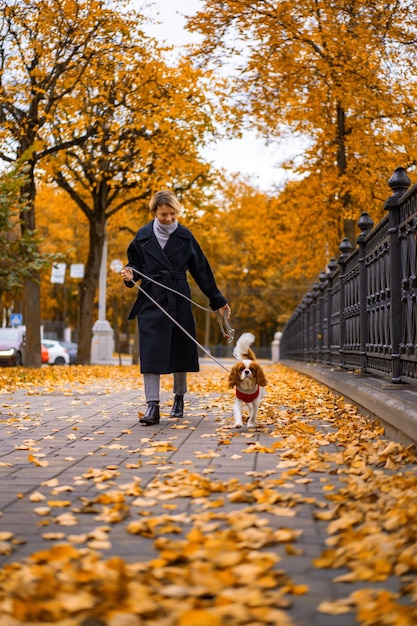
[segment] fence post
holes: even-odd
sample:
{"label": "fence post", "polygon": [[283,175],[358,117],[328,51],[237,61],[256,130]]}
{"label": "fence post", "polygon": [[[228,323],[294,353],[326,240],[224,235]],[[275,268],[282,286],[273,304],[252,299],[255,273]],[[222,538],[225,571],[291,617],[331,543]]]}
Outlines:
{"label": "fence post", "polygon": [[340,357],[338,366],[343,367],[345,363],[344,354],[344,347],[346,339],[345,303],[345,270],[346,262],[353,249],[354,248],[346,236],[342,241],[339,247],[341,253],[338,259],[338,263],[340,268],[339,275],[339,332],[339,353]]}
{"label": "fence post", "polygon": [[312,302],[311,306],[312,308],[312,328],[313,350],[313,359],[315,362],[318,358],[318,355],[320,347],[319,345],[320,343],[319,337],[320,333],[318,329],[319,329],[320,320],[319,315],[319,303],[318,299],[319,295],[319,285],[316,281],[312,286]]}
{"label": "fence post", "polygon": [[324,308],[324,290],[327,279],[326,272],[322,271],[319,275],[319,304],[318,337],[318,352],[319,362],[322,363],[324,362],[324,357],[325,341],[324,337],[325,333],[324,328],[324,321],[325,317]]}
{"label": "fence post", "polygon": [[272,362],[277,364],[280,360],[280,343],[282,335],[282,332],[277,331],[274,335],[274,338],[271,345],[271,352]]}
{"label": "fence post", "polygon": [[397,383],[401,383],[401,378],[400,344],[402,336],[402,313],[401,290],[402,273],[401,260],[401,251],[400,242],[398,236],[398,229],[400,218],[399,211],[399,207],[402,197],[407,190],[411,183],[404,167],[397,167],[388,182],[389,187],[392,189],[393,193],[386,201],[384,205],[384,209],[389,211],[389,227],[390,265],[389,269],[390,295],[391,353],[392,364],[391,371],[392,377],[390,382]]}
{"label": "fence post", "polygon": [[337,269],[337,264],[336,260],[333,256],[329,262],[327,268],[326,277],[327,275],[327,289],[328,293],[327,308],[327,333],[328,337],[327,342],[328,347],[327,364],[331,365],[332,361],[333,331],[332,319],[333,307],[332,294],[333,284],[333,280],[335,273]]}
{"label": "fence post", "polygon": [[312,356],[314,348],[313,337],[314,331],[312,330],[313,320],[312,304],[313,300],[312,292],[313,291],[309,290],[304,298],[303,303],[305,306],[306,330],[306,344],[305,342],[306,351],[305,352],[306,356],[305,360],[308,361],[312,360]]}
{"label": "fence post", "polygon": [[368,293],[366,259],[366,239],[375,224],[367,212],[363,212],[357,224],[361,232],[356,241],[359,247],[359,278],[360,322],[360,354],[361,372],[365,373],[367,365],[366,348],[368,340],[368,318],[367,307]]}
{"label": "fence post", "polygon": [[308,359],[307,355],[308,351],[308,309],[306,303],[306,296],[304,296],[303,300],[300,304],[301,315],[302,325],[302,340],[301,347],[303,356],[301,360],[307,361]]}

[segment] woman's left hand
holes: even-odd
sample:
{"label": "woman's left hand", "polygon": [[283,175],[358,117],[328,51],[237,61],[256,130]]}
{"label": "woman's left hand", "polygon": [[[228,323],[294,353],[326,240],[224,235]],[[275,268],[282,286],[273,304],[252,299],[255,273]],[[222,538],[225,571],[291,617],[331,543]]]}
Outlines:
{"label": "woman's left hand", "polygon": [[231,314],[231,309],[228,303],[227,302],[224,306],[219,309],[218,310],[221,315],[226,319],[230,318]]}

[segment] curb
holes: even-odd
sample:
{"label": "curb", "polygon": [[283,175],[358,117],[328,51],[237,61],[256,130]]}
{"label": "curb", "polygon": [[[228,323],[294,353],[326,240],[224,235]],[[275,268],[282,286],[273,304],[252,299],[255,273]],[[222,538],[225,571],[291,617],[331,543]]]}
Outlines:
{"label": "curb", "polygon": [[384,426],[387,436],[402,443],[409,444],[417,444],[417,389],[410,384],[392,384],[385,379],[357,373],[315,363],[308,363],[292,360],[282,360],[281,364],[308,376],[324,384],[336,392],[342,395],[358,408],[361,413],[379,421]]}

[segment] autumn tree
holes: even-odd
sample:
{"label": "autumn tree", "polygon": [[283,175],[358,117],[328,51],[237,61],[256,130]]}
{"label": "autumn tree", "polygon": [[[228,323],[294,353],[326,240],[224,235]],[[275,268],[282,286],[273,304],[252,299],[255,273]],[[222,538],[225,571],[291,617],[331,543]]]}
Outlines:
{"label": "autumn tree", "polygon": [[[43,255],[47,254],[56,258],[59,254],[62,261],[66,263],[65,280],[63,284],[51,283],[51,264],[41,274],[41,317],[45,333],[52,327],[59,333],[64,329],[71,329],[74,342],[78,340],[80,288],[82,278],[71,275],[72,264],[83,264],[88,257],[89,234],[89,221],[64,190],[55,185],[42,182],[38,185],[36,199],[37,228],[41,241],[40,248]],[[128,313],[132,305],[132,291],[124,287],[119,274],[109,270],[107,277],[107,287],[108,317],[114,330],[116,351],[119,351],[119,337],[121,332],[126,333],[134,329],[134,323],[128,325]],[[107,228],[109,259],[125,259],[127,240],[134,237],[138,223],[131,224],[128,216],[123,210],[112,218],[111,228]],[[147,219],[144,213],[143,220]]]}
{"label": "autumn tree", "polygon": [[14,167],[4,170],[0,177],[0,247],[1,251],[0,266],[0,300],[1,306],[13,306],[15,299],[21,293],[25,281],[29,279],[34,272],[38,272],[47,260],[46,256],[42,257],[38,251],[39,240],[36,233],[26,231],[23,236],[20,236],[20,216],[26,209],[26,205],[22,205],[22,195],[21,190],[25,183],[25,167],[18,163]]}
{"label": "autumn tree", "polygon": [[82,264],[86,257],[88,242],[88,223],[84,216],[78,212],[77,207],[62,189],[40,182],[37,187],[36,201],[37,229],[41,240],[40,247],[42,255],[48,255],[58,261],[66,263],[65,279],[63,284],[51,282],[51,262],[41,273],[41,320],[45,332],[48,332],[48,322],[52,321],[63,328],[77,329],[79,314],[79,290],[80,278],[71,278],[71,264]]}
{"label": "autumn tree", "polygon": [[144,36],[137,26],[137,19],[125,14],[124,30],[119,34],[117,47],[109,49],[104,63],[101,58],[93,59],[89,68],[80,79],[74,92],[72,105],[60,107],[50,125],[56,142],[64,141],[61,133],[76,115],[79,132],[85,137],[93,126],[94,131],[82,145],[70,147],[49,159],[45,167],[52,180],[66,192],[84,215],[89,225],[89,242],[84,276],[80,288],[80,313],[78,362],[84,364],[90,361],[92,331],[102,255],[107,229],[111,227],[115,215],[124,210],[124,216],[134,233],[139,226],[138,216],[142,215],[148,220],[148,203],[153,192],[163,187],[171,187],[179,196],[196,184],[202,189],[210,167],[200,158],[199,149],[213,130],[213,108],[203,90],[203,73],[181,59],[173,66],[168,65],[155,41]]}
{"label": "autumn tree", "polygon": [[415,141],[416,112],[413,68],[416,62],[416,39],[417,7],[416,3],[357,0],[305,0],[298,2],[271,0],[203,0],[201,10],[189,22],[189,27],[204,36],[196,51],[197,57],[223,65],[226,59],[233,63],[234,91],[243,115],[269,140],[278,140],[284,136],[307,145],[302,159],[286,164],[301,177],[316,175],[315,192],[300,209],[306,213],[313,208],[327,233],[328,244],[334,252],[344,234],[354,240],[354,226],[361,212],[367,209],[376,219],[386,195],[386,182],[395,167],[401,164],[406,167],[416,163]]}
{"label": "autumn tree", "polygon": [[[89,127],[80,129],[77,123],[77,112],[71,94],[95,58],[101,56],[104,64],[108,52],[105,44],[117,41],[118,32],[123,31],[123,20],[108,8],[108,3],[100,0],[28,0],[23,3],[17,0],[1,0],[0,8],[0,159],[12,163],[27,154],[27,182],[21,187],[21,194],[25,201],[25,209],[21,213],[21,228],[23,237],[31,236],[36,230],[35,210],[36,182],[36,173],[41,162],[47,155],[55,154],[64,148],[81,144],[87,136],[94,132],[95,119]],[[25,282],[24,320],[27,331],[27,365],[40,367],[40,289],[38,272],[34,272]],[[61,130],[60,136],[52,135],[49,124],[55,117],[58,104],[64,104],[68,109],[72,109],[73,115],[66,118],[67,128]]]}
{"label": "autumn tree", "polygon": [[[292,262],[299,251],[299,246],[295,248],[294,229],[290,227],[298,217],[288,215],[288,207],[285,201],[280,201],[280,197],[261,191],[239,175],[232,177],[223,175],[218,178],[216,187],[212,189],[205,211],[195,216],[189,223],[202,245],[215,271],[217,283],[232,306],[232,322],[237,334],[250,330],[255,333],[259,345],[269,345],[277,329],[288,316],[296,305],[315,274],[315,267],[305,267],[303,272],[294,275]],[[215,324],[211,324],[211,339],[222,341]],[[196,311],[200,329],[204,327],[204,319],[200,312]]]}
{"label": "autumn tree", "polygon": [[[180,221],[192,229],[200,242],[215,272],[217,283],[232,305],[232,324],[238,333],[251,329],[257,337],[257,345],[269,345],[276,330],[281,327],[317,275],[316,264],[319,258],[322,268],[328,259],[324,233],[314,214],[303,216],[296,205],[290,205],[293,192],[290,185],[279,195],[263,193],[242,177],[223,174],[218,176],[199,198],[189,190],[182,193],[184,210]],[[38,227],[43,240],[42,251],[51,253],[62,252],[68,264],[79,262],[87,257],[88,235],[88,221],[64,191],[52,186],[40,185],[37,195]],[[124,288],[119,275],[109,270],[107,278],[107,312],[115,335],[116,349],[128,350],[130,344],[136,346],[134,334],[137,325],[128,323],[127,317],[135,294]],[[79,280],[67,280],[65,285],[50,285],[48,272],[42,284],[43,319],[59,319],[74,323],[76,316],[74,309]],[[109,258],[125,260],[127,242],[133,237],[137,229],[148,221],[149,215],[146,207],[140,212],[126,207],[113,216],[109,224],[108,237]],[[197,323],[197,339],[203,345],[222,345],[226,347],[214,315],[195,307],[194,311]],[[207,306],[206,299],[191,279],[192,299],[202,305]]]}

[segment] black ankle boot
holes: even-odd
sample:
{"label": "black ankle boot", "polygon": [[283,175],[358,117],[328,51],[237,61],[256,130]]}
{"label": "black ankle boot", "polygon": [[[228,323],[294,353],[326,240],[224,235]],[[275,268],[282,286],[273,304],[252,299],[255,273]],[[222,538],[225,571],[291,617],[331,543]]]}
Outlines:
{"label": "black ankle boot", "polygon": [[173,404],[170,415],[170,418],[176,418],[183,417],[184,409],[184,397],[181,395],[175,395]]}
{"label": "black ankle boot", "polygon": [[145,415],[138,421],[144,425],[149,425],[158,424],[160,420],[159,406],[159,402],[155,401],[151,401],[147,403],[147,409]]}

